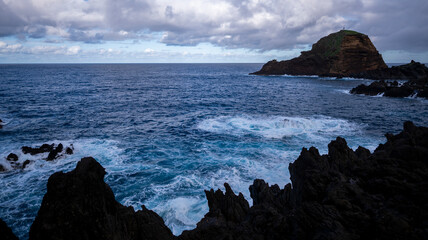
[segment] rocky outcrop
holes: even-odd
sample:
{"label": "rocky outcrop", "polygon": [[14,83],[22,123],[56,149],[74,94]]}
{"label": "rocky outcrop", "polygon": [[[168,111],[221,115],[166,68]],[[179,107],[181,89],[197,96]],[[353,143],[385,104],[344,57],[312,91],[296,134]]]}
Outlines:
{"label": "rocky outcrop", "polygon": [[390,68],[373,70],[356,73],[350,74],[349,77],[370,79],[377,80],[407,80],[418,81],[421,79],[426,79],[428,76],[428,68],[423,64],[412,60],[409,64],[402,65],[398,66],[394,66]]}
{"label": "rocky outcrop", "polygon": [[0,219],[0,239],[5,240],[18,240],[18,239],[14,234],[12,231],[2,219]]}
{"label": "rocky outcrop", "polygon": [[428,78],[423,79],[413,80],[407,82],[400,86],[396,81],[392,82],[384,81],[376,81],[368,85],[362,84],[352,89],[349,93],[356,94],[361,94],[373,96],[382,94],[387,97],[411,97],[413,96],[428,99]]}
{"label": "rocky outcrop", "polygon": [[[303,149],[298,159],[289,166],[292,184],[287,184],[283,190],[276,185],[270,186],[262,180],[255,180],[250,190],[254,205],[246,211],[241,211],[242,200],[227,188],[224,196],[220,191],[216,191],[217,198],[208,198],[210,210],[194,230],[184,232],[179,238],[184,239],[426,239],[428,235],[428,205],[426,201],[428,197],[428,128],[417,127],[408,121],[404,125],[404,131],[397,135],[387,134],[387,142],[379,146],[372,155],[369,150],[359,147],[355,152],[348,147],[346,141],[339,137],[328,145],[329,153],[321,156],[316,148]],[[229,206],[218,211],[217,205]],[[228,219],[225,214],[235,216]]]}
{"label": "rocky outcrop", "polygon": [[[405,122],[403,131],[396,135],[386,133],[387,142],[381,145],[372,153],[363,147],[353,150],[348,147],[345,139],[339,137],[328,145],[328,154],[321,156],[316,148],[303,148],[299,157],[289,167],[292,184],[288,184],[282,189],[276,185],[271,186],[258,178],[250,187],[250,195],[254,201],[251,208],[240,192],[237,196],[226,183],[224,193],[220,190],[205,191],[209,207],[209,211],[193,230],[183,232],[178,238],[183,240],[192,239],[371,239],[427,239],[428,235],[428,166],[428,128],[415,126],[412,122]],[[143,206],[141,210],[136,212],[130,207],[123,206],[116,201],[110,187],[102,181],[106,172],[94,158],[83,158],[72,172],[65,173],[59,172],[52,175],[49,179],[46,193],[37,216],[30,230],[30,239],[176,239],[159,216]]]}
{"label": "rocky outcrop", "polygon": [[387,69],[387,66],[367,35],[362,34],[354,31],[343,30],[322,38],[316,43],[312,47],[311,51],[302,52],[299,57],[289,60],[279,62],[275,60],[269,62],[264,65],[261,70],[251,74],[260,75],[309,75],[332,76],[349,76],[353,74],[370,71],[377,70]]}
{"label": "rocky outcrop", "polygon": [[95,159],[88,157],[81,160],[73,171],[67,173],[59,172],[54,174],[49,178],[47,186],[47,192],[44,197],[39,211],[35,220],[30,229],[30,239],[150,239],[173,239],[171,231],[164,225],[163,219],[154,212],[142,206],[142,210],[135,212],[132,207],[126,207],[117,202],[111,189],[104,181],[105,170]]}
{"label": "rocky outcrop", "polygon": [[3,126],[3,122],[0,118],[0,128],[1,130]]}

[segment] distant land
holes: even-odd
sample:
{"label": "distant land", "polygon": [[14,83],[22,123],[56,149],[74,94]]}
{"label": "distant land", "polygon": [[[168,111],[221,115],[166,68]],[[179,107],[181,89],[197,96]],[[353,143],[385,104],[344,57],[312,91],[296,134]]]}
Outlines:
{"label": "distant land", "polygon": [[422,64],[415,64],[413,61],[409,64],[388,68],[383,59],[367,35],[351,30],[342,30],[322,38],[312,46],[312,50],[302,52],[300,56],[289,60],[282,61],[272,60],[267,63],[258,71],[251,74],[258,75],[313,75],[333,77],[350,77],[372,79],[376,80],[397,79],[407,79],[405,80],[426,78],[428,75],[428,69]]}

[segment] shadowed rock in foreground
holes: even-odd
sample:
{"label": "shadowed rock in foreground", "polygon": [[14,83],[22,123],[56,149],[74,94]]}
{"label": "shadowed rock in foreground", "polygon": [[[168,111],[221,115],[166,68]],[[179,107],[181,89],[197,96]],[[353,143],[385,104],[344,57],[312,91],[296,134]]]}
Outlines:
{"label": "shadowed rock in foreground", "polygon": [[247,210],[240,206],[245,206],[242,199],[233,194],[227,186],[224,196],[220,191],[215,192],[216,197],[212,197],[212,191],[207,193],[210,210],[198,224],[196,230],[186,231],[179,238],[184,239],[427,239],[428,235],[428,157],[428,128],[416,127],[410,122],[405,122],[404,131],[397,135],[387,134],[387,142],[379,146],[373,154],[361,147],[354,151],[348,147],[346,141],[339,137],[328,145],[329,153],[321,156],[316,148],[303,149],[298,159],[289,166],[293,187],[288,183],[283,190],[276,185],[270,186],[262,180],[255,180],[250,190],[254,205]]}
{"label": "shadowed rock in foreground", "polygon": [[132,207],[126,207],[117,202],[111,189],[104,181],[105,169],[94,159],[90,157],[82,159],[77,165],[76,169],[68,173],[58,172],[54,174],[48,179],[47,192],[43,199],[41,207],[35,220],[30,229],[30,239],[150,239],[172,239],[173,236],[171,232],[164,224],[163,220],[154,212],[147,209],[143,206],[142,210],[135,212]]}
{"label": "shadowed rock in foreground", "polygon": [[5,240],[18,240],[18,239],[14,234],[12,231],[2,219],[0,219],[0,239]]}
{"label": "shadowed rock in foreground", "polygon": [[226,192],[210,190],[205,192],[208,200],[209,211],[193,230],[185,231],[178,237],[173,236],[162,220],[155,212],[148,210],[143,206],[143,210],[135,212],[132,207],[124,207],[116,201],[110,187],[102,181],[106,171],[92,158],[83,158],[77,165],[76,169],[68,173],[55,173],[49,178],[48,189],[36,218],[30,230],[30,239],[182,239],[360,239],[428,239],[428,128],[415,126],[410,122],[405,122],[403,131],[396,135],[386,134],[387,142],[380,145],[373,153],[361,147],[354,151],[348,147],[345,139],[339,137],[328,145],[328,155],[320,155],[316,148],[303,149],[298,159],[289,166],[292,185],[288,184],[282,189],[276,185],[270,186],[262,180],[257,179],[250,187],[250,193],[254,203],[251,208],[241,193],[236,195],[227,183],[225,186]]}

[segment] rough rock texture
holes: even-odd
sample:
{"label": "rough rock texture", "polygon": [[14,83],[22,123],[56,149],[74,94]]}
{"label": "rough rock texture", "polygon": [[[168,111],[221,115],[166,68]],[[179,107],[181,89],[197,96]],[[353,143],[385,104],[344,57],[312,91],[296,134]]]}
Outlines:
{"label": "rough rock texture", "polygon": [[249,191],[255,205],[248,209],[243,208],[245,200],[233,194],[232,190],[226,186],[226,194],[222,194],[220,190],[207,192],[210,210],[194,230],[184,232],[179,238],[184,239],[428,239],[428,233],[428,142],[428,128],[418,127],[407,121],[404,125],[404,131],[397,135],[387,134],[387,142],[379,146],[373,154],[361,147],[354,151],[348,147],[346,141],[339,137],[328,145],[329,153],[321,156],[316,148],[303,149],[298,159],[289,166],[293,187],[289,184],[282,190],[276,185],[270,186],[262,180],[255,180]]}
{"label": "rough rock texture", "polygon": [[356,94],[361,94],[375,96],[373,95],[378,95],[383,93],[383,96],[392,97],[407,97],[414,96],[428,99],[428,78],[424,78],[426,79],[411,80],[405,83],[401,87],[396,81],[392,82],[387,82],[382,80],[373,82],[369,85],[362,84],[352,89],[349,93]]}
{"label": "rough rock texture", "polygon": [[428,68],[423,64],[412,60],[409,64],[402,65],[398,66],[394,66],[390,68],[373,70],[351,74],[348,77],[361,78],[377,80],[391,80],[395,79],[410,80],[418,81],[419,79],[423,79],[428,77]]}
{"label": "rough rock texture", "polygon": [[0,219],[0,239],[5,240],[18,240],[18,239],[14,234],[12,231],[2,219]]}
{"label": "rough rock texture", "polygon": [[23,153],[25,154],[29,154],[34,155],[38,154],[52,151],[54,148],[54,144],[43,144],[42,146],[33,148],[32,147],[24,146],[21,148]]}
{"label": "rough rock texture", "polygon": [[252,73],[258,75],[282,75],[286,74],[293,75],[311,75],[334,76],[347,76],[357,73],[388,68],[368,36],[354,31],[343,30],[322,38],[316,43],[312,47],[311,51],[302,52],[301,56],[290,60],[277,62],[276,59],[265,64],[259,72]]}
{"label": "rough rock texture", "polygon": [[73,171],[67,173],[59,172],[54,174],[49,178],[47,186],[47,192],[44,197],[40,209],[36,218],[30,229],[30,239],[173,239],[171,231],[164,225],[163,219],[154,212],[146,209],[143,205],[142,210],[135,212],[132,207],[126,207],[117,202],[111,189],[104,181],[105,170],[95,159],[88,157],[81,160]]}
{"label": "rough rock texture", "polygon": [[[345,139],[339,137],[328,145],[328,154],[321,156],[316,148],[303,148],[297,160],[289,166],[292,185],[288,184],[282,189],[258,179],[250,187],[250,193],[254,203],[251,208],[241,193],[237,195],[233,192],[229,185],[225,184],[226,192],[210,190],[206,192],[209,207],[209,211],[193,230],[185,231],[178,238],[183,240],[192,239],[325,239],[428,239],[428,128],[415,126],[410,122],[405,122],[403,131],[396,135],[386,134],[387,142],[380,145],[373,153],[361,147],[354,151],[348,147]],[[67,173],[57,172],[49,178],[48,189],[36,218],[30,230],[30,239],[176,239],[159,216],[143,206],[143,210],[135,212],[131,207],[125,207],[115,201],[113,192],[103,180],[105,173],[104,168],[92,158],[83,158],[77,165],[76,169]]]}

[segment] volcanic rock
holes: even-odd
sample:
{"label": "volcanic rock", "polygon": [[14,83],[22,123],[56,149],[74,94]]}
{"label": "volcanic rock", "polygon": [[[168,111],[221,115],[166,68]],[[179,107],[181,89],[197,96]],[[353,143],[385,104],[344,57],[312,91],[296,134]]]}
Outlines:
{"label": "volcanic rock", "polygon": [[34,155],[38,154],[52,151],[54,148],[54,144],[48,145],[50,144],[43,144],[42,146],[34,148],[26,146],[23,146],[22,148],[22,152],[25,154],[29,154]]}
{"label": "volcanic rock", "polygon": [[[282,190],[276,185],[270,186],[262,180],[255,180],[250,190],[254,205],[246,211],[241,211],[243,203],[237,196],[231,197],[232,191],[227,188],[225,196],[217,189],[216,196],[222,196],[220,203],[228,199],[228,204],[223,204],[220,213],[232,213],[240,218],[227,218],[222,214],[218,214],[218,208],[209,203],[210,210],[198,224],[196,229],[183,232],[179,239],[426,239],[428,235],[428,205],[426,200],[428,196],[428,128],[417,127],[410,122],[405,122],[403,131],[398,135],[387,134],[387,142],[381,145],[371,154],[369,150],[359,147],[355,152],[348,147],[345,139],[339,137],[328,145],[328,155],[320,155],[317,148],[303,149],[298,159],[289,166],[292,184],[287,184]],[[240,214],[247,212],[246,216]]]}
{"label": "volcanic rock", "polygon": [[30,239],[127,239],[173,239],[171,231],[164,225],[162,218],[152,211],[142,206],[142,210],[135,212],[132,207],[126,207],[117,202],[111,189],[104,181],[105,169],[94,159],[90,157],[81,159],[73,171],[67,173],[59,172],[54,174],[48,179],[47,190],[36,218],[31,227],[30,232]]}
{"label": "volcanic rock", "polygon": [[57,158],[59,153],[63,151],[63,146],[60,142],[60,144],[58,144],[58,146],[50,151],[48,156],[46,160],[49,161],[51,161]]}
{"label": "volcanic rock", "polygon": [[7,156],[6,160],[11,162],[15,162],[18,161],[18,156],[16,154],[12,153],[11,153]]}
{"label": "volcanic rock", "polygon": [[18,239],[14,234],[12,231],[2,219],[0,219],[0,238],[3,240],[18,240]]}
{"label": "volcanic rock", "polygon": [[428,68],[423,64],[412,60],[409,64],[406,64],[398,66],[394,66],[390,68],[382,69],[370,70],[357,73],[350,74],[349,77],[370,79],[377,80],[391,80],[395,79],[400,80],[409,80],[418,81],[419,79],[423,79],[428,77]]}
{"label": "volcanic rock", "polygon": [[428,78],[423,79],[411,80],[407,82],[400,86],[395,82],[377,81],[374,82],[369,85],[362,84],[352,89],[349,93],[355,94],[374,95],[378,95],[383,93],[383,96],[392,97],[408,97],[415,96],[428,99]]}
{"label": "volcanic rock", "polygon": [[388,68],[368,36],[354,31],[346,30],[342,30],[322,38],[312,46],[312,50],[303,52],[299,57],[289,60],[279,62],[275,60],[269,62],[264,65],[260,71],[251,74],[260,75],[282,75],[286,74],[293,75],[310,75],[333,76],[337,76],[341,77],[363,72],[386,69]]}
{"label": "volcanic rock", "polygon": [[[427,239],[428,233],[428,164],[428,128],[415,126],[412,122],[405,122],[402,132],[396,135],[386,134],[387,142],[379,146],[373,153],[362,147],[354,151],[348,147],[345,139],[338,137],[328,145],[328,154],[320,155],[316,148],[303,148],[299,157],[289,167],[292,184],[288,184],[282,189],[276,185],[271,186],[258,178],[250,187],[250,194],[254,201],[251,208],[240,192],[237,196],[226,183],[224,193],[220,190],[205,191],[208,202],[209,211],[193,230],[185,231],[178,238],[183,240],[192,239],[304,239]],[[103,180],[106,171],[91,157],[81,159],[73,171],[67,173],[57,172],[49,178],[46,194],[43,199],[41,207],[30,231],[30,239],[171,239],[175,238],[158,215],[144,207],[137,212],[116,202],[113,192]]]}

